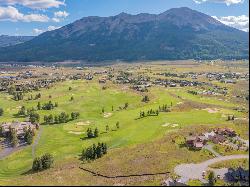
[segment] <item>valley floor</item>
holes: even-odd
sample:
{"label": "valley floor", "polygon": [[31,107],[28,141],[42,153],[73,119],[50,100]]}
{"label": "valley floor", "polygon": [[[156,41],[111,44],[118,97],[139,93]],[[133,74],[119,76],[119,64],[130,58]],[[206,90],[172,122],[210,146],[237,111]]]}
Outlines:
{"label": "valley floor", "polygon": [[[133,185],[161,185],[163,181],[170,177],[181,177],[180,173],[184,171],[176,172],[175,167],[181,164],[200,163],[217,157],[209,149],[191,150],[183,146],[183,142],[191,133],[196,134],[202,133],[218,127],[222,128],[226,127],[231,128],[245,140],[249,140],[248,102],[235,100],[232,94],[242,88],[247,84],[243,81],[234,85],[225,85],[229,90],[229,96],[215,96],[195,95],[188,93],[190,89],[196,90],[200,88],[151,86],[147,92],[139,92],[132,89],[126,84],[115,84],[111,80],[103,84],[99,83],[101,76],[97,76],[92,80],[68,80],[56,83],[53,87],[46,89],[42,88],[38,91],[33,91],[25,95],[24,100],[14,101],[9,94],[0,91],[0,108],[4,108],[4,115],[0,117],[0,123],[15,121],[24,121],[25,118],[15,116],[22,106],[29,108],[36,107],[38,102],[44,103],[50,100],[58,103],[58,107],[49,111],[40,110],[41,129],[37,133],[33,144],[10,152],[4,147],[0,148],[0,185]],[[202,72],[207,65],[191,66],[163,66],[158,64],[154,65],[151,64],[134,70],[136,74],[142,74],[157,78],[155,72],[174,70],[178,72],[191,71]],[[83,148],[99,142],[107,143],[109,150],[107,155],[92,162],[81,162],[80,157]],[[51,169],[38,173],[31,173],[32,162],[34,158],[48,152],[55,157],[55,164]],[[76,120],[64,124],[46,125],[42,123],[44,115],[53,114],[79,112],[81,116]],[[171,108],[171,112],[163,112],[156,116],[150,116],[143,118],[139,118],[140,112],[157,109],[163,105],[167,105]],[[219,147],[219,154],[223,156],[234,155],[229,158],[239,158],[235,155],[248,155],[248,151],[237,150],[225,151],[223,147]],[[99,137],[92,139],[86,139],[87,128],[98,129],[100,133]],[[35,95],[39,93],[43,96],[38,100],[27,100],[30,94]],[[82,168],[107,176],[111,176],[111,178],[96,176],[80,168]],[[227,71],[223,67],[211,67],[211,71],[215,68],[219,71]],[[142,98],[146,95],[150,98],[149,102],[142,102]],[[232,121],[227,120],[229,115],[234,115],[236,119]],[[128,176],[130,175],[143,175],[126,177],[112,178],[112,176]],[[234,108],[245,107],[246,111],[239,111]],[[124,66],[113,67],[122,72]],[[120,128],[115,127],[119,121]],[[237,71],[242,71],[246,70],[238,68]],[[123,109],[127,102],[128,107]]]}

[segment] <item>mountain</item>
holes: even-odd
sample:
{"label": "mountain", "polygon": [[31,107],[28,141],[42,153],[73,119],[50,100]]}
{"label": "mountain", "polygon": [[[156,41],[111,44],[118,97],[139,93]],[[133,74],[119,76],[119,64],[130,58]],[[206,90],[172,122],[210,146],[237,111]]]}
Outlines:
{"label": "mountain", "polygon": [[4,35],[0,35],[0,47],[4,47],[16,45],[22,43],[23,43],[30,40],[34,38],[33,36],[12,36]]}
{"label": "mountain", "polygon": [[40,61],[46,61],[51,62],[69,60],[79,60],[92,62],[118,60],[130,61],[143,60],[161,60],[166,59],[170,60],[183,59],[216,59],[220,58],[227,59],[234,59],[249,58],[248,52],[249,42],[248,33],[227,26],[207,15],[185,7],[171,9],[163,13],[157,15],[144,13],[136,15],[122,13],[116,16],[106,17],[95,17],[97,16],[86,17],[56,30],[44,33],[27,42],[18,45],[0,49],[0,61],[19,61],[23,62]]}

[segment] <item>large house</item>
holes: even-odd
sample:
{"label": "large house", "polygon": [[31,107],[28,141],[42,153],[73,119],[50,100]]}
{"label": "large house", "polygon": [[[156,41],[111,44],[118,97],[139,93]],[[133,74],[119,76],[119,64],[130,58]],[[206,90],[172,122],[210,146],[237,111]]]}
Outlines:
{"label": "large house", "polygon": [[235,137],[237,135],[235,131],[231,129],[227,128],[218,128],[214,130],[215,133],[219,135],[231,137]]}
{"label": "large house", "polygon": [[16,131],[17,135],[19,138],[23,137],[25,133],[25,129],[29,129],[30,128],[31,130],[35,130],[39,128],[39,124],[33,124],[30,122],[13,122],[11,123],[5,123],[1,125],[0,126],[1,127],[0,130],[0,134],[4,135],[2,136],[7,136],[10,131],[10,129],[14,129]]}
{"label": "large house", "polygon": [[236,132],[234,130],[227,128],[217,128],[210,132],[207,132],[199,136],[191,136],[186,138],[186,145],[191,148],[197,149],[201,149],[206,145],[207,141],[211,141],[215,144],[224,143],[227,139],[227,137],[233,137],[237,136]]}
{"label": "large house", "polygon": [[193,148],[198,149],[202,149],[203,147],[206,143],[206,137],[204,136],[191,136],[187,138],[186,137],[186,142],[187,146]]}

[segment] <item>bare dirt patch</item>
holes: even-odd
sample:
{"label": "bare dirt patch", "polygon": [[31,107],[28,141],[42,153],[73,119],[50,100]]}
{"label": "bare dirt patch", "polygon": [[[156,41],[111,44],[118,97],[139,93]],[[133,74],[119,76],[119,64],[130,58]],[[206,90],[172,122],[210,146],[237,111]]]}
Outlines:
{"label": "bare dirt patch", "polygon": [[90,121],[86,121],[84,122],[79,122],[75,124],[78,126],[88,126],[92,123]]}
{"label": "bare dirt patch", "polygon": [[110,113],[104,113],[103,117],[104,115],[104,118],[108,118],[112,116],[114,114]]}
{"label": "bare dirt patch", "polygon": [[163,127],[170,127],[174,128],[179,126],[179,124],[174,124],[166,123],[161,126]]}
{"label": "bare dirt patch", "polygon": [[78,132],[70,131],[67,133],[78,135],[85,134],[85,132]]}
{"label": "bare dirt patch", "polygon": [[218,113],[219,111],[219,109],[215,108],[211,109],[213,108],[207,108],[202,110],[206,110],[208,113]]}
{"label": "bare dirt patch", "polygon": [[166,127],[170,126],[170,123],[166,123],[162,125],[162,127]]}

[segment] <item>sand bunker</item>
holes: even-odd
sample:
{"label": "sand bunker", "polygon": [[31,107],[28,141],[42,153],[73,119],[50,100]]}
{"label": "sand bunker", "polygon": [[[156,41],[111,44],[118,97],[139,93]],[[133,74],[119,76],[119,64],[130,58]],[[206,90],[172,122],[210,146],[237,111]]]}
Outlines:
{"label": "sand bunker", "polygon": [[179,126],[179,124],[174,124],[166,123],[161,126],[163,127],[167,127],[172,126],[170,127],[174,128]]}
{"label": "sand bunker", "polygon": [[218,113],[219,111],[219,109],[215,108],[214,109],[208,108],[204,109],[202,109],[208,111],[208,113]]}
{"label": "sand bunker", "polygon": [[85,121],[87,122],[79,122],[75,124],[78,126],[89,126],[91,122],[89,121]]}
{"label": "sand bunker", "polygon": [[104,118],[107,118],[112,116],[112,113],[104,113]]}
{"label": "sand bunker", "polygon": [[173,129],[174,128],[179,126],[179,124],[172,124]]}
{"label": "sand bunker", "polygon": [[162,127],[167,127],[171,124],[169,123],[165,123],[167,124],[163,124]]}
{"label": "sand bunker", "polygon": [[78,135],[85,134],[85,132],[78,132],[70,131],[67,133]]}

